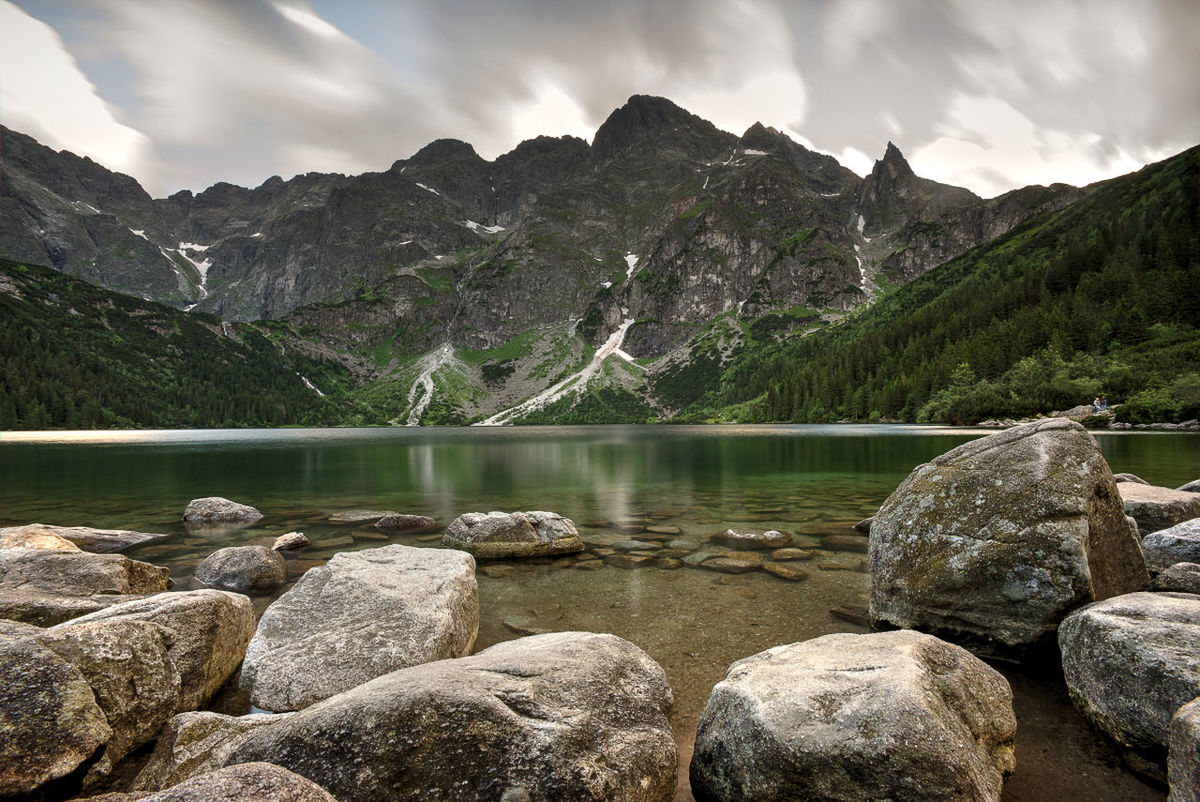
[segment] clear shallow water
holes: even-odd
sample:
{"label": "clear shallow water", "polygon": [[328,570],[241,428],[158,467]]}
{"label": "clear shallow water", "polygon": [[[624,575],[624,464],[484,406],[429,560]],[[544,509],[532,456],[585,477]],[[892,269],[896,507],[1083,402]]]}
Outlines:
{"label": "clear shallow water", "polygon": [[[126,551],[129,556],[170,566],[179,587],[186,587],[195,562],[223,545],[269,541],[282,532],[300,529],[315,546],[288,559],[291,577],[337,552],[393,542],[436,548],[437,535],[384,536],[369,525],[335,525],[327,519],[340,509],[367,508],[431,515],[444,525],[466,511],[549,509],[575,519],[592,553],[625,536],[648,539],[644,526],[664,527],[701,541],[729,526],[789,531],[799,545],[816,545],[823,535],[849,533],[851,524],[871,514],[914,466],[984,433],[980,430],[906,426],[596,426],[564,427],[4,433],[0,437],[0,525],[40,522],[161,532],[168,537]],[[861,567],[863,554],[818,550],[804,582],[792,583],[763,573],[730,576],[700,569],[617,568],[581,569],[572,560],[513,563],[512,571],[480,571],[481,627],[476,649],[532,631],[577,629],[612,632],[636,642],[664,666],[677,700],[672,720],[681,746],[680,799],[688,799],[686,768],[696,722],[710,690],[732,661],[772,646],[835,632],[864,630],[829,615],[831,607],[864,607],[870,580]],[[1018,771],[1006,788],[1005,799],[1158,799],[1162,796],[1121,770],[1116,753],[1073,713],[1057,679],[1006,670],[1018,693]],[[1181,433],[1113,433],[1098,437],[1114,471],[1127,471],[1171,488],[1200,476],[1200,436]],[[190,498],[221,495],[257,506],[267,516],[250,529],[215,535],[188,531],[179,519]]]}

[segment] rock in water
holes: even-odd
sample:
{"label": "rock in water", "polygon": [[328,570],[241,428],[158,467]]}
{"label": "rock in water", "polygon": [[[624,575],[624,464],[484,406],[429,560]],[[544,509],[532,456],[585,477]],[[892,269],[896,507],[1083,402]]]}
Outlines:
{"label": "rock in water", "polygon": [[79,546],[40,524],[34,524],[25,526],[0,529],[0,549],[25,548],[77,552],[82,550]]}
{"label": "rock in water", "polygon": [[1195,699],[1180,708],[1172,718],[1169,731],[1169,753],[1168,764],[1170,792],[1169,802],[1193,802],[1200,799],[1200,699]]}
{"label": "rock in water", "polygon": [[668,716],[672,696],[662,668],[632,643],[611,635],[569,632],[533,636],[501,643],[471,657],[433,662],[393,672],[239,736],[225,763],[265,761],[287,768],[325,787],[342,802],[382,802],[417,799],[464,800],[623,800],[627,802],[669,802],[675,792],[677,750]]}
{"label": "rock in water", "polygon": [[[66,527],[36,523],[23,526],[0,529],[0,542],[6,541],[10,535],[23,536],[31,534],[51,534],[69,541],[82,550],[97,553],[118,551],[128,546],[163,537],[163,534],[147,533],[125,530],[98,529],[89,527]],[[34,546],[44,548],[47,546]],[[9,547],[6,543],[3,547]]]}
{"label": "rock in water", "polygon": [[1170,719],[1180,707],[1200,695],[1200,597],[1191,594],[1138,592],[1094,603],[1070,615],[1061,624],[1058,636],[1065,680],[1075,705],[1102,730],[1125,746],[1150,749],[1166,747]]}
{"label": "rock in water", "polygon": [[180,674],[181,684],[176,711],[194,710],[204,706],[226,682],[241,662],[254,631],[254,612],[250,600],[243,595],[206,589],[179,593],[165,593],[113,606],[75,620],[73,624],[123,619],[149,622],[161,625],[174,633],[169,654]]}
{"label": "rock in water", "polygon": [[1134,483],[1148,485],[1148,482],[1134,474],[1130,473],[1114,473],[1114,479],[1118,484],[1123,483]]}
{"label": "rock in water", "polygon": [[1090,601],[1144,588],[1148,578],[1140,548],[1126,520],[1115,482],[1094,438],[1076,422],[1054,419],[1014,427],[963,445],[914,470],[882,506],[871,527],[869,561],[872,582],[870,606],[874,622],[929,631],[988,650],[1017,651],[1050,637],[1064,615]]}
{"label": "rock in water", "polygon": [[391,514],[381,518],[374,523],[375,528],[385,531],[404,532],[425,530],[436,527],[436,521],[431,517],[409,514]]}
{"label": "rock in water", "polygon": [[1200,493],[1185,492],[1156,486],[1131,483],[1123,483],[1118,486],[1123,499],[1125,512],[1137,521],[1139,531],[1143,537],[1155,532],[1175,526],[1180,523],[1200,517]]}
{"label": "rock in water", "polygon": [[481,558],[525,557],[553,555],[583,551],[584,546],[573,521],[555,513],[542,511],[509,513],[497,512],[484,513],[465,513],[452,522],[442,537],[442,544],[450,548],[463,550]]}
{"label": "rock in water", "polygon": [[284,534],[275,539],[271,548],[277,551],[289,551],[298,550],[310,546],[310,541],[303,533],[296,531],[292,531]]}
{"label": "rock in water", "polygon": [[792,539],[792,535],[774,530],[741,530],[728,529],[714,538],[734,548],[745,549],[775,549],[788,546]]}
{"label": "rock in water", "polygon": [[1200,479],[1197,479],[1180,486],[1181,487],[1176,488],[1177,491],[1185,492],[1200,493]]}
{"label": "rock in water", "polygon": [[1016,723],[1009,684],[999,673],[963,649],[912,630],[861,635],[837,634],[773,648],[732,664],[724,680],[715,687],[700,720],[690,774],[693,793],[699,802],[738,800],[764,801],[809,799],[866,800],[1000,800],[1004,777],[1013,772]]}
{"label": "rock in water", "polygon": [[260,546],[236,546],[223,548],[211,554],[200,563],[195,570],[194,577],[197,582],[207,587],[252,595],[270,593],[282,586],[286,580],[286,569],[283,557],[276,551]]}
{"label": "rock in water", "polygon": [[418,664],[468,654],[478,633],[479,611],[474,559],[464,552],[392,545],[382,548],[337,554],[324,566],[311,569],[291,589],[266,609],[247,651],[241,679],[255,706],[272,711],[298,710],[387,673]]}
{"label": "rock in water", "polygon": [[204,524],[209,523],[252,523],[262,518],[262,514],[254,507],[238,503],[222,497],[207,497],[192,500],[187,506],[183,515],[183,520],[187,522]]}
{"label": "rock in water", "polygon": [[112,737],[112,731],[88,683],[76,668],[53,652],[29,639],[0,642],[0,796],[5,797],[32,792],[44,783],[70,774]]}
{"label": "rock in water", "polygon": [[1200,562],[1200,517],[1147,535],[1142,540],[1142,548],[1148,568],[1152,571],[1160,571],[1179,562]]}
{"label": "rock in water", "polygon": [[329,516],[329,522],[336,524],[361,523],[374,523],[386,517],[396,515],[395,511],[384,511],[360,509],[354,509],[337,512]]}

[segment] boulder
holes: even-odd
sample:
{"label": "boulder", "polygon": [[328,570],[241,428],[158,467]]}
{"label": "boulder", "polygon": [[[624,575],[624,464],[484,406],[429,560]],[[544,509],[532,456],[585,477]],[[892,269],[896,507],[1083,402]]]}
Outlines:
{"label": "boulder", "polygon": [[49,529],[37,524],[25,526],[0,529],[0,549],[23,548],[78,552],[82,550],[77,545],[55,533]]}
{"label": "boulder", "polygon": [[1177,491],[1185,492],[1200,493],[1200,479],[1198,479],[1179,486],[1181,487],[1176,488]]}
{"label": "boulder", "polygon": [[1150,589],[1155,591],[1200,594],[1200,564],[1189,562],[1180,562],[1168,567],[1160,572],[1151,582]]}
{"label": "boulder", "polygon": [[969,442],[915,469],[879,509],[870,533],[871,617],[878,624],[931,631],[987,651],[1017,653],[1052,636],[1060,620],[1073,609],[1091,601],[1143,588],[1148,579],[1140,548],[1126,520],[1117,488],[1141,486],[1116,484],[1094,438],[1081,425],[1064,419],[1048,419],[1018,426]]}
{"label": "boulder", "polygon": [[690,773],[693,794],[698,801],[827,799],[848,800],[1000,800],[1004,778],[1014,770],[1015,720],[1010,687],[1004,677],[964,649],[915,631],[899,631],[873,634],[836,634],[773,648],[734,663],[713,691],[700,719]]}
{"label": "boulder", "polygon": [[250,762],[227,767],[186,781],[157,793],[143,794],[118,794],[94,799],[93,802],[245,802],[252,800],[275,802],[338,802],[328,792],[309,780],[276,765],[262,762]]}
{"label": "boulder", "polygon": [[468,513],[461,515],[448,526],[442,538],[442,544],[450,548],[463,550],[482,558],[525,557],[553,555],[583,551],[584,547],[573,521],[551,512],[530,511],[510,513],[496,512],[484,513]]}
{"label": "boulder", "polygon": [[143,621],[117,619],[82,623],[70,622],[40,631],[32,637],[37,644],[54,652],[77,669],[88,684],[112,732],[99,759],[89,769],[89,775],[105,775],[124,757],[153,738],[174,712],[180,693],[180,675],[168,653],[173,633],[159,625]]}
{"label": "boulder", "polygon": [[1168,779],[1170,790],[1168,802],[1193,802],[1200,799],[1200,699],[1195,699],[1179,709],[1172,718],[1169,729]]}
{"label": "boulder", "polygon": [[180,692],[175,711],[195,710],[205,705],[228,680],[241,662],[254,631],[254,612],[250,600],[244,595],[205,589],[179,593],[165,593],[113,606],[77,619],[75,624],[118,619],[152,622],[172,631],[173,637],[169,654],[180,675]]}
{"label": "boulder", "polygon": [[28,623],[40,627],[50,627],[119,604],[143,598],[143,595],[101,595],[84,597],[66,596],[44,592],[20,590],[12,591],[0,588],[0,620],[10,620]]}
{"label": "boulder", "polygon": [[1142,549],[1148,568],[1152,571],[1160,571],[1178,562],[1200,562],[1200,517],[1149,534],[1142,538]]}
{"label": "boulder", "polygon": [[763,561],[747,560],[733,557],[717,556],[699,563],[702,568],[729,574],[741,574],[756,571],[763,567]]}
{"label": "boulder", "polygon": [[1123,483],[1134,483],[1148,485],[1148,482],[1132,473],[1114,473],[1114,479],[1118,484]]}
{"label": "boulder", "polygon": [[289,551],[302,549],[310,546],[310,541],[302,532],[294,531],[282,535],[275,539],[271,548],[277,551]]}
{"label": "boulder", "polygon": [[1071,696],[1077,707],[1102,730],[1126,747],[1160,749],[1166,746],[1170,718],[1184,704],[1200,695],[1200,597],[1191,594],[1138,592],[1096,602],[1068,616],[1060,626],[1058,639],[1062,655],[1063,673]]}
{"label": "boulder", "polygon": [[79,551],[12,548],[0,550],[0,616],[41,626],[51,626],[147,594],[166,590],[170,585],[168,569],[113,554],[93,554]]}
{"label": "boulder", "polygon": [[425,516],[406,514],[391,514],[381,518],[374,523],[375,528],[385,531],[400,532],[426,530],[436,527],[436,521],[432,518]]}
{"label": "boulder", "polygon": [[343,802],[381,802],[416,799],[467,800],[614,800],[666,802],[674,797],[677,749],[668,717],[672,695],[661,667],[636,646],[615,636],[570,632],[532,636],[498,644],[471,657],[433,662],[396,671],[236,737],[225,764],[262,760],[280,765],[321,785]]}
{"label": "boulder", "polygon": [[360,509],[354,509],[337,512],[331,515],[328,519],[330,523],[338,524],[361,523],[371,523],[376,522],[383,518],[396,515],[394,511],[383,511]]}
{"label": "boulder", "polygon": [[480,623],[474,558],[460,551],[393,546],[335,555],[325,566],[313,568],[265,611],[247,651],[240,681],[256,707],[272,711],[297,710],[400,668],[469,654]]}
{"label": "boulder", "polygon": [[724,533],[717,535],[714,539],[734,548],[739,549],[775,549],[787,546],[791,543],[792,535],[774,530],[746,530],[740,531],[728,528]]}
{"label": "boulder", "polygon": [[118,551],[129,546],[164,537],[164,534],[139,532],[126,530],[101,529],[89,527],[67,527],[35,523],[27,525],[0,529],[0,541],[12,534],[19,535],[24,532],[53,534],[74,544],[84,551],[99,553]]}
{"label": "boulder", "polygon": [[112,732],[90,686],[77,669],[52,651],[28,638],[0,642],[0,797],[30,793],[45,783],[68,775],[96,753],[112,737]]}
{"label": "boulder", "polygon": [[1050,413],[1050,418],[1085,418],[1098,414],[1095,406],[1091,404],[1085,404],[1061,411],[1054,411]]}
{"label": "boulder", "polygon": [[1179,491],[1156,486],[1131,483],[1123,483],[1118,485],[1126,513],[1137,521],[1139,530],[1143,538],[1152,533],[1169,528],[1186,521],[1200,517],[1200,493]]}
{"label": "boulder", "polygon": [[149,759],[131,784],[131,791],[155,791],[177,785],[184,781],[219,769],[227,763],[241,736],[260,727],[277,725],[292,714],[255,714],[240,716],[230,716],[207,711],[181,713],[171,718],[163,730]]}
{"label": "boulder", "polygon": [[217,524],[238,523],[247,524],[255,522],[264,516],[254,507],[238,503],[222,497],[207,497],[191,500],[187,506],[183,515],[183,520],[190,523],[205,524],[212,523]]}
{"label": "boulder", "polygon": [[284,559],[277,551],[259,545],[227,547],[220,549],[206,557],[195,569],[194,580],[203,586],[229,591],[254,595],[269,594],[283,585],[286,580],[286,569]]}

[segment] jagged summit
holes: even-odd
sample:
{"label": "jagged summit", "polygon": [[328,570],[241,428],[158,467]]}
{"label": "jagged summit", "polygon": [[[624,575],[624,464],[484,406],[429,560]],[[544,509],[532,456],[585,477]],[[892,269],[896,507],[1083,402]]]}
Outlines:
{"label": "jagged summit", "polygon": [[433,141],[423,147],[407,160],[407,164],[414,165],[429,164],[449,160],[469,159],[483,161],[472,145],[464,141],[451,138],[441,138]]}
{"label": "jagged summit", "polygon": [[622,106],[614,111],[598,129],[592,143],[593,155],[598,159],[609,159],[651,136],[670,137],[675,144],[686,149],[708,149],[721,146],[725,140],[733,140],[732,136],[719,130],[711,123],[685,110],[666,98],[642,95],[634,95]]}

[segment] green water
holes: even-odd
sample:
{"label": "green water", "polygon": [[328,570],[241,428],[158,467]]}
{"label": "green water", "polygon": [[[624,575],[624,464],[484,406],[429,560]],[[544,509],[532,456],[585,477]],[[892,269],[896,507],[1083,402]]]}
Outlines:
{"label": "green water", "polygon": [[[799,545],[818,545],[821,536],[850,533],[851,524],[871,514],[914,466],[984,433],[979,430],[907,426],[605,426],[587,427],[37,433],[0,434],[0,525],[39,522],[159,532],[167,537],[127,550],[129,556],[170,566],[179,587],[187,587],[194,564],[221,545],[268,542],[283,531],[302,530],[314,546],[288,558],[291,578],[338,551],[399,543],[437,548],[436,535],[384,536],[369,525],[330,524],[329,514],[357,507],[429,515],[444,525],[465,511],[546,509],[576,520],[591,554],[652,525],[701,542],[730,526],[788,531]],[[503,572],[479,572],[481,615],[478,649],[532,631],[577,629],[612,632],[636,642],[664,666],[677,700],[672,718],[681,748],[680,800],[690,799],[685,774],[698,714],[730,662],[766,648],[838,631],[865,631],[830,615],[831,607],[864,607],[869,583],[861,553],[817,550],[805,581],[789,582],[761,572],[732,576],[695,568],[629,570],[595,561],[599,570],[578,570],[573,560],[521,562]],[[1006,787],[1005,799],[1159,799],[1163,796],[1120,769],[1115,751],[1073,712],[1057,679],[1005,669],[1018,693],[1018,771]],[[1188,433],[1109,433],[1098,437],[1112,468],[1171,488],[1200,476],[1200,436]],[[214,494],[257,506],[266,516],[252,528],[218,535],[188,531],[179,519],[189,499]]]}

